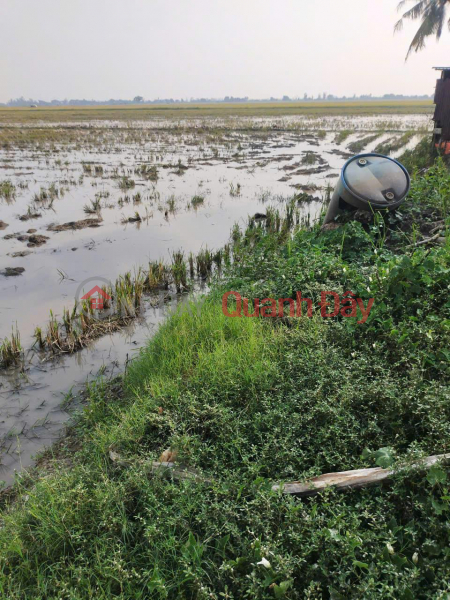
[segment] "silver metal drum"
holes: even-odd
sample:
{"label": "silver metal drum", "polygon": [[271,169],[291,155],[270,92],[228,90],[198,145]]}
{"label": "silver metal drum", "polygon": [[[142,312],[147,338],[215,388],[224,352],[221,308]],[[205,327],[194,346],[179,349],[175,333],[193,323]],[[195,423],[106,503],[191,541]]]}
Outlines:
{"label": "silver metal drum", "polygon": [[404,166],[392,158],[378,154],[373,153],[359,155],[350,159],[343,167],[339,181],[332,197],[324,223],[330,223],[341,211],[359,209],[371,212],[377,210],[394,210],[401,204],[408,194],[410,187],[410,177]]}

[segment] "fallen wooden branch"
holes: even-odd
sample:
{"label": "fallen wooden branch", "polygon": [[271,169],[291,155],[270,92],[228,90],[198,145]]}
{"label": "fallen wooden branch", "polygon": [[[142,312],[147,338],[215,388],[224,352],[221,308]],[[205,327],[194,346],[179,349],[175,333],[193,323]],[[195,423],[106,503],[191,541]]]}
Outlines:
{"label": "fallen wooden branch", "polygon": [[358,488],[377,483],[382,481],[405,469],[427,469],[441,461],[446,461],[450,460],[450,454],[442,454],[444,455],[431,456],[411,465],[404,465],[395,470],[379,468],[372,468],[325,474],[304,483],[298,482],[279,484],[272,486],[272,490],[276,491],[280,489],[283,493],[300,496],[307,496],[314,495],[327,488],[332,486],[338,489],[345,489]]}
{"label": "fallen wooden branch", "polygon": [[440,236],[440,232],[430,237],[422,240],[408,246],[407,247],[407,248],[418,247],[432,242],[437,241]]}
{"label": "fallen wooden branch", "polygon": [[[302,497],[315,495],[329,487],[334,487],[339,490],[359,488],[379,483],[406,469],[426,470],[438,462],[450,461],[450,454],[443,454],[424,458],[417,462],[409,465],[403,465],[395,469],[372,468],[325,474],[304,483],[298,482],[281,483],[272,486],[273,491],[282,491],[283,493]],[[205,477],[194,469],[166,461],[150,461],[152,462],[124,460],[111,448],[109,455],[113,463],[122,468],[134,466],[140,462],[149,475],[168,475],[178,480],[188,479],[204,483],[210,483],[214,481]]]}
{"label": "fallen wooden branch", "polygon": [[440,221],[433,224],[436,226],[431,229],[429,233],[431,235],[432,235],[439,231],[443,230],[445,227],[445,221]]}

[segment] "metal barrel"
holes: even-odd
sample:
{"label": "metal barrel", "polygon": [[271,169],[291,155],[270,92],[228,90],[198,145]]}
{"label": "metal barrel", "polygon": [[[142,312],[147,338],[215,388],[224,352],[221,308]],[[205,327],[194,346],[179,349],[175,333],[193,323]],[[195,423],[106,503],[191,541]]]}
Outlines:
{"label": "metal barrel", "polygon": [[356,156],[347,161],[343,168],[329,205],[324,224],[331,222],[341,211],[359,209],[371,212],[377,210],[395,210],[405,200],[410,188],[410,177],[405,167],[395,160],[389,157],[374,153],[369,153]]}

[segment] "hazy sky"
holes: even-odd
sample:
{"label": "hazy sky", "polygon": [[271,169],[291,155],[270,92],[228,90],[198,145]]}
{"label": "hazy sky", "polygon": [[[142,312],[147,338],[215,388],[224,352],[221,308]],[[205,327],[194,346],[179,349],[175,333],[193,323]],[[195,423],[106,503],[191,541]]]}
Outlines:
{"label": "hazy sky", "polygon": [[431,39],[423,53],[413,55],[405,65],[404,59],[417,23],[408,24],[401,33],[393,35],[398,0],[0,0],[0,102],[21,96],[44,100],[71,98],[131,98],[139,94],[146,98],[247,96],[257,98],[273,96],[330,93],[337,95],[398,93],[409,94],[433,93],[436,76],[430,67],[450,64],[450,35],[446,29],[439,44]]}

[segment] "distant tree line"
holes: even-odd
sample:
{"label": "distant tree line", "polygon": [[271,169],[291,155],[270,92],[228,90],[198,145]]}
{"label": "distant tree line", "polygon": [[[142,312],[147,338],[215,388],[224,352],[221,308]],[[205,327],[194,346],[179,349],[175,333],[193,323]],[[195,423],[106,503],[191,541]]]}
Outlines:
{"label": "distant tree line", "polygon": [[0,106],[7,107],[21,107],[34,106],[38,107],[65,106],[87,106],[110,105],[151,104],[197,103],[222,103],[291,102],[326,101],[369,101],[392,100],[425,100],[432,99],[433,95],[412,95],[386,94],[382,96],[373,96],[372,94],[347,96],[341,97],[325,93],[314,96],[310,96],[306,93],[301,97],[290,97],[285,95],[281,98],[272,97],[263,99],[251,99],[248,97],[240,97],[226,96],[223,98],[192,98],[186,99],[160,98],[151,100],[145,99],[141,96],[135,96],[132,100],[116,99],[102,100],[72,99],[44,101],[45,100],[26,99],[22,97],[10,100],[6,103],[0,103]]}

